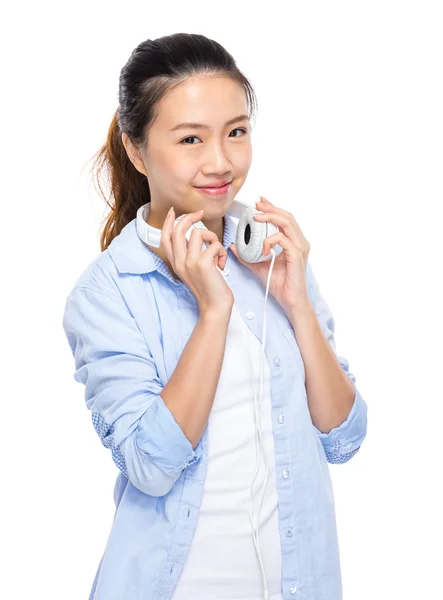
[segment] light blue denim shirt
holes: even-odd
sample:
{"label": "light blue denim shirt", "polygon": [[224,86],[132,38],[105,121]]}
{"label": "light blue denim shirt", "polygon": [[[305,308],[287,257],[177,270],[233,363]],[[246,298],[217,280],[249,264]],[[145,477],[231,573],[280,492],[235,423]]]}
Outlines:
{"label": "light blue denim shirt", "polygon": [[[90,600],[169,600],[177,584],[197,522],[207,466],[207,427],[197,446],[193,447],[160,395],[173,372],[199,317],[197,301],[184,283],[175,280],[165,263],[138,238],[134,218],[91,263],[77,281],[67,299],[63,319],[63,327],[75,360],[75,380],[84,384],[86,405],[90,412],[94,428],[119,470],[114,490],[115,514],[110,534],[92,585]],[[345,358],[338,356],[340,365],[355,387],[355,401],[346,421],[326,434],[321,432],[313,425],[308,408],[304,366],[293,329],[283,310],[270,293],[267,300],[267,326],[265,354],[269,363],[279,525],[282,559],[281,590],[284,600],[342,600],[342,585],[333,491],[327,463],[345,463],[357,452],[367,434],[367,406],[355,385],[355,379]],[[228,246],[235,241],[237,221],[227,214],[224,218],[223,246],[228,249],[227,276],[244,322],[261,342],[262,335],[265,289],[256,276],[238,261]],[[308,294],[323,330],[335,352],[334,321],[308,262],[307,271]]]}

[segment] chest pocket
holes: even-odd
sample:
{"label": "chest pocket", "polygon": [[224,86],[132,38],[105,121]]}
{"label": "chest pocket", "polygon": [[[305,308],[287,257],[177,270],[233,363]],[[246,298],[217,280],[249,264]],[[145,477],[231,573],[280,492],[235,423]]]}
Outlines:
{"label": "chest pocket", "polygon": [[294,360],[294,365],[297,370],[299,374],[305,382],[305,369],[304,364],[298,344],[296,339],[295,332],[291,326],[283,331],[283,335],[289,345],[291,349]]}

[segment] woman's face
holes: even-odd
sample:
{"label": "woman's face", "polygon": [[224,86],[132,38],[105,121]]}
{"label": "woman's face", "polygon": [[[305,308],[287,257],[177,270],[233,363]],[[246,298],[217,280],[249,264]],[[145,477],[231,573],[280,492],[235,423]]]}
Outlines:
{"label": "woman's face", "polygon": [[[138,160],[134,163],[139,171],[147,175],[151,194],[151,209],[159,214],[164,214],[174,205],[176,216],[205,209],[205,220],[218,219],[224,214],[245,182],[252,160],[251,132],[245,91],[241,84],[227,77],[215,76],[196,76],[185,81],[166,94],[159,104],[158,114],[148,133],[146,156],[138,153],[143,162]],[[197,188],[216,182],[226,181],[232,181],[225,195],[214,198],[203,193]],[[199,123],[202,127],[188,125],[178,128],[181,123]],[[131,157],[127,138],[125,146]]]}

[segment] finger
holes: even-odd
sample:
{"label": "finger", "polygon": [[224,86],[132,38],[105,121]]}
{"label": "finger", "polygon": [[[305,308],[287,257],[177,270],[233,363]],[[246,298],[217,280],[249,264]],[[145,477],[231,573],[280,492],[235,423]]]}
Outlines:
{"label": "finger", "polygon": [[173,227],[171,235],[171,243],[176,265],[179,269],[182,264],[183,265],[186,259],[188,242],[186,238],[185,234],[192,224],[199,221],[202,217],[203,211],[197,211],[199,212],[189,213],[183,216],[177,224]]}
{"label": "finger", "polygon": [[[199,259],[202,251],[202,245],[204,241],[211,244],[218,239],[217,235],[213,232],[206,229],[205,230],[198,228],[193,228],[188,245],[187,252],[187,260],[195,262]],[[209,245],[204,251],[205,252],[209,249]]]}
{"label": "finger", "polygon": [[[200,259],[205,268],[210,268],[211,263],[216,266],[223,270],[226,264],[228,254],[226,248],[218,241],[218,237],[214,234],[214,238],[211,243],[204,252],[203,256],[200,256]],[[210,234],[214,232],[208,231],[202,231],[202,238],[208,237],[209,241],[209,236],[204,235],[208,233]]]}
{"label": "finger", "polygon": [[272,246],[278,244],[287,253],[285,254],[296,257],[297,250],[302,251],[301,247],[295,245],[283,232],[279,232],[265,238],[263,245],[263,253],[265,256],[268,255]]}
{"label": "finger", "polygon": [[269,221],[278,226],[293,243],[299,245],[308,243],[301,229],[294,219],[289,220],[289,218],[283,214],[272,212],[273,213],[255,214],[254,219],[259,222]]}
{"label": "finger", "polygon": [[263,197],[260,197],[260,200],[256,202],[256,206],[262,207],[264,207],[264,210],[276,209],[276,208],[270,201]]}
{"label": "finger", "polygon": [[217,259],[218,260],[221,258],[227,257],[227,251],[225,247],[218,240],[217,235],[213,232],[206,230],[198,230],[203,240],[211,242],[210,244],[206,249],[201,259],[209,263]]}
{"label": "finger", "polygon": [[[189,242],[186,262],[189,264],[194,264],[199,260],[206,269],[212,264],[217,265],[222,269],[224,269],[227,259],[227,250],[218,240],[217,235],[212,231],[200,229],[194,229],[191,234],[191,237]],[[210,244],[203,252],[203,257],[202,254],[202,242],[207,242]]]}
{"label": "finger", "polygon": [[291,223],[298,225],[292,213],[281,208],[275,206],[268,201],[263,201],[261,202],[257,202],[256,205],[257,210],[261,211],[267,214],[269,213],[282,215],[286,217]]}
{"label": "finger", "polygon": [[174,267],[173,255],[171,241],[171,235],[173,224],[175,220],[175,211],[171,206],[171,209],[168,213],[164,221],[161,232],[160,239],[160,245],[164,250],[167,258],[170,263]]}
{"label": "finger", "polygon": [[223,256],[218,258],[218,267],[223,270],[224,270],[226,265],[228,256],[226,252],[226,255]]}
{"label": "finger", "polygon": [[294,216],[291,212],[276,207],[268,201],[269,202],[257,203],[256,205],[258,209],[266,214],[278,215],[282,215],[287,218],[289,223],[291,223],[297,233],[302,236],[302,238],[306,240],[301,229]]}

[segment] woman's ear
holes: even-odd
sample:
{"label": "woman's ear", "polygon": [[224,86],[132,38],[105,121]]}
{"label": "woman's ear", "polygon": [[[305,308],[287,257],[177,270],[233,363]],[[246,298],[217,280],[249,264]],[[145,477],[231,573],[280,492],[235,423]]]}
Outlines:
{"label": "woman's ear", "polygon": [[143,161],[140,156],[139,150],[131,141],[126,133],[122,133],[122,142],[125,148],[128,157],[138,171],[148,177],[147,171]]}

